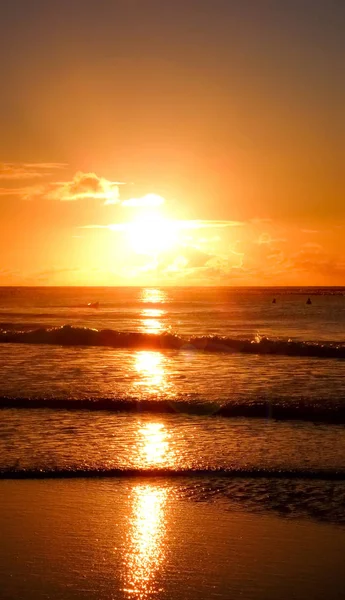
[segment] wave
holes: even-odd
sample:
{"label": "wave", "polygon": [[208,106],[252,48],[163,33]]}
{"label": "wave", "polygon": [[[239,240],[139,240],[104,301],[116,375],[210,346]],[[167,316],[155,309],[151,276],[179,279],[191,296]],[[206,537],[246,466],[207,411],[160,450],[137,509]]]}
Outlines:
{"label": "wave", "polygon": [[109,477],[118,482],[130,477],[134,483],[144,481],[148,485],[152,484],[172,491],[177,490],[179,497],[192,502],[203,503],[229,502],[232,509],[239,506],[250,512],[259,513],[271,512],[282,517],[302,519],[306,518],[345,526],[345,477],[339,473],[309,472],[305,474],[301,471],[284,471],[269,472],[249,471],[223,472],[219,471],[189,472],[184,471],[155,473],[148,471],[144,472],[132,471],[89,471],[59,470],[50,471],[32,470],[21,471],[13,470],[0,471],[0,479],[50,479],[93,478],[94,482],[99,477]]}
{"label": "wave", "polygon": [[256,336],[251,339],[240,339],[213,335],[184,337],[167,332],[155,334],[105,329],[101,330],[65,325],[60,327],[42,328],[26,331],[14,331],[10,328],[0,331],[0,343],[41,344],[72,346],[99,346],[117,348],[156,350],[172,349],[192,351],[254,354],[345,359],[345,344],[333,343],[325,343],[270,339],[263,336]]}
{"label": "wave", "polygon": [[0,469],[0,479],[45,479],[68,478],[102,478],[106,477],[121,478],[125,477],[158,478],[180,478],[191,477],[195,478],[204,477],[210,478],[273,479],[308,480],[341,481],[345,481],[345,470],[333,470],[317,469],[313,470],[285,469],[255,469],[193,468],[180,469],[166,468],[147,469],[131,468],[53,468],[48,469],[36,468],[18,468],[6,467]]}
{"label": "wave", "polygon": [[338,399],[337,403],[319,400],[313,403],[309,400],[288,401],[270,399],[250,401],[239,400],[220,404],[215,402],[178,400],[156,399],[149,400],[130,398],[119,399],[113,398],[82,398],[78,399],[72,398],[33,397],[33,398],[2,396],[0,400],[0,409],[46,409],[72,411],[79,410],[158,414],[183,414],[207,417],[239,418],[255,418],[279,420],[302,421],[330,424],[345,425],[345,399]]}
{"label": "wave", "polygon": [[239,507],[251,512],[262,513],[271,512],[282,517],[302,519],[306,518],[341,525],[345,525],[345,472],[329,471],[290,471],[238,470],[234,471],[214,470],[190,470],[170,471],[166,470],[146,471],[120,469],[116,470],[97,470],[59,469],[49,470],[12,468],[0,470],[0,480],[41,480],[45,479],[66,481],[72,479],[88,480],[93,482],[101,478],[116,482],[132,480],[135,484],[143,482],[147,485],[159,486],[173,492],[177,490],[179,497],[192,502],[203,503],[229,502],[232,509]]}

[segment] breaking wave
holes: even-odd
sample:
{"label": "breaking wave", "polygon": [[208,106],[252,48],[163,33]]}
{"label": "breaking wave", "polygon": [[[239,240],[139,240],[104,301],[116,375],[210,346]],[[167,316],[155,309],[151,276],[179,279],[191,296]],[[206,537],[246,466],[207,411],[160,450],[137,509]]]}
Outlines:
{"label": "breaking wave", "polygon": [[95,346],[132,349],[161,350],[170,349],[190,351],[216,352],[229,353],[233,352],[251,354],[328,358],[345,359],[345,343],[330,342],[326,343],[272,339],[262,336],[256,336],[251,339],[240,339],[213,335],[184,337],[167,332],[155,334],[106,329],[100,330],[65,325],[60,327],[40,328],[27,331],[19,331],[9,325],[8,328],[0,330],[0,343],[41,344],[72,346]]}
{"label": "breaking wave", "polygon": [[282,420],[293,420],[330,424],[345,425],[345,403],[344,398],[339,398],[337,402],[320,399],[311,403],[310,399],[288,400],[279,399],[234,400],[230,402],[222,403],[181,399],[170,400],[164,399],[108,398],[86,398],[22,397],[10,397],[2,396],[0,400],[0,409],[46,409],[72,411],[78,410],[120,412],[125,413],[174,414],[183,414],[196,416],[232,418],[252,418]]}
{"label": "breaking wave", "polygon": [[52,470],[48,471],[36,470],[0,470],[0,479],[43,479],[100,478],[110,477],[115,481],[127,478],[153,483],[179,494],[180,498],[199,503],[229,502],[230,507],[242,507],[249,512],[260,513],[270,512],[284,518],[311,519],[321,522],[332,523],[341,526],[345,525],[345,473],[316,471],[266,471],[260,470],[220,471],[158,471],[108,470]]}
{"label": "breaking wave", "polygon": [[222,468],[188,468],[182,469],[164,468],[148,469],[132,468],[53,468],[48,469],[36,468],[5,468],[0,468],[0,479],[42,479],[112,477],[116,478],[127,477],[147,477],[151,478],[162,477],[166,478],[203,477],[213,478],[273,479],[345,481],[345,470],[317,469],[313,470],[297,469],[265,469],[255,468],[251,469],[233,468],[226,469]]}
{"label": "breaking wave", "polygon": [[167,487],[177,485],[178,492],[181,497],[198,503],[205,502],[229,501],[233,505],[238,505],[251,512],[263,512],[270,511],[282,517],[293,518],[310,518],[319,521],[345,525],[345,472],[338,471],[254,470],[185,470],[174,471],[165,469],[155,470],[114,469],[110,470],[81,469],[58,469],[48,470],[32,469],[28,470],[2,469],[0,473],[0,480],[9,479],[83,479],[111,478],[117,481],[128,478],[147,481]]}

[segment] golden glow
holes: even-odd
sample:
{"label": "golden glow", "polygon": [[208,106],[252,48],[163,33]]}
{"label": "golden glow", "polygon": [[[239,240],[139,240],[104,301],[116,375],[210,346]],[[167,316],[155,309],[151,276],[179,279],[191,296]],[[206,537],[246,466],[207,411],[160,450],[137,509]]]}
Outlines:
{"label": "golden glow", "polygon": [[139,429],[140,440],[139,441],[139,452],[142,458],[144,465],[142,466],[149,466],[153,467],[161,464],[166,461],[169,448],[169,440],[170,436],[164,424],[160,423],[148,423]]}
{"label": "golden glow", "polygon": [[139,385],[148,388],[148,391],[157,393],[167,387],[166,376],[164,365],[166,359],[160,352],[154,351],[137,351],[135,357],[135,368],[140,376],[140,379],[137,385]]}
{"label": "golden glow", "polygon": [[165,528],[165,508],[167,496],[167,490],[151,485],[138,485],[132,491],[132,512],[129,519],[129,536],[125,558],[125,584],[124,591],[129,597],[139,600],[144,600],[155,596],[159,591],[155,578],[165,559],[165,548],[164,544]]}
{"label": "golden glow", "polygon": [[[130,285],[283,286],[340,285],[344,283],[345,257],[343,238],[345,216],[344,185],[342,172],[343,122],[341,110],[332,108],[340,95],[344,38],[336,28],[343,18],[344,2],[325,2],[325,17],[314,23],[309,10],[290,10],[291,2],[285,2],[289,14],[278,15],[261,10],[261,2],[251,2],[250,16],[241,1],[235,12],[231,1],[219,3],[219,10],[209,10],[209,44],[200,44],[197,51],[191,51],[190,29],[194,27],[195,12],[184,10],[183,3],[171,1],[171,19],[166,19],[165,1],[155,3],[158,30],[146,2],[105,2],[108,11],[91,11],[92,2],[84,2],[72,34],[57,35],[51,7],[59,6],[62,23],[69,19],[68,2],[46,2],[39,19],[25,20],[26,36],[19,33],[14,46],[11,29],[20,26],[13,17],[18,2],[6,2],[9,30],[0,40],[11,49],[1,53],[11,75],[11,84],[6,86],[6,108],[0,114],[3,148],[0,166],[0,253],[1,257],[0,282],[2,286],[107,286]],[[44,60],[36,60],[36,44],[26,44],[28,34],[54,56],[55,69],[47,69]],[[116,20],[131,50],[117,54],[118,37],[109,35],[108,24]],[[142,27],[156,52],[144,51],[141,35],[133,35],[134,20]],[[203,231],[220,235],[218,243],[204,242],[198,253],[197,238]],[[322,37],[322,59],[313,63],[315,38]],[[271,59],[278,53],[286,58],[283,86],[281,63]],[[257,49],[256,62],[242,60],[253,47]],[[128,4],[136,6],[131,19],[123,12]],[[153,259],[168,248],[169,252],[158,260]],[[18,253],[18,237],[25,251]],[[286,35],[276,35],[281,25]],[[176,44],[176,28],[181,36]],[[182,19],[186,26],[176,26]]]}
{"label": "golden glow", "polygon": [[165,198],[153,193],[149,193],[139,198],[133,198],[126,200],[122,202],[122,206],[135,207],[156,207],[160,206],[165,203]]}

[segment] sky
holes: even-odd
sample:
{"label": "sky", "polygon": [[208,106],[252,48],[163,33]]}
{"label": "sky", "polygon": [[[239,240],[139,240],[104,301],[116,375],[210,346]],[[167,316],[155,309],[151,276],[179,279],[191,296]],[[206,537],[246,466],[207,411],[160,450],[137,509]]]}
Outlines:
{"label": "sky", "polygon": [[2,0],[0,11],[0,285],[345,285],[345,2],[337,0],[112,0]]}

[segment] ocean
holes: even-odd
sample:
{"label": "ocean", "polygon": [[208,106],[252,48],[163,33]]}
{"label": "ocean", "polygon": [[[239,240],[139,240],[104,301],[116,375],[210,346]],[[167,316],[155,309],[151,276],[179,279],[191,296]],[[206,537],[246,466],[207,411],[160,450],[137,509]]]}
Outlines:
{"label": "ocean", "polygon": [[[29,499],[33,493],[43,515],[46,506],[60,495],[62,511],[70,514],[85,495],[94,499],[83,511],[97,510],[103,532],[110,527],[112,498],[131,500],[126,514],[120,520],[124,531],[120,541],[108,540],[110,548],[120,543],[116,588],[83,587],[71,574],[70,595],[63,592],[63,583],[50,579],[42,589],[30,579],[26,565],[19,581],[29,577],[30,587],[13,587],[6,574],[16,568],[14,558],[0,574],[7,598],[231,597],[222,573],[222,589],[215,574],[207,576],[203,584],[192,569],[193,588],[178,597],[173,574],[167,575],[163,550],[177,544],[178,532],[167,534],[168,503],[185,502],[183,536],[187,536],[189,506],[200,507],[199,529],[206,522],[208,539],[212,539],[211,524],[218,513],[230,532],[234,525],[228,514],[241,514],[250,531],[267,520],[279,529],[289,522],[311,528],[316,524],[334,528],[341,548],[345,547],[345,288],[0,288],[0,482],[7,495],[1,506],[2,516],[34,511],[31,501],[23,508],[19,485]],[[266,579],[257,587],[230,586],[234,593],[250,598],[284,597],[276,569],[269,592]],[[327,587],[329,598],[341,597],[326,581],[313,583],[313,596],[304,587],[310,580],[303,571],[299,580],[300,595],[285,585],[286,597],[322,597]],[[83,519],[86,537],[98,527],[95,515],[90,522]],[[325,559],[310,566],[313,578]],[[143,531],[134,520],[145,514]],[[187,552],[198,553],[196,539]],[[198,571],[207,563],[198,555]],[[98,506],[108,498],[101,517]],[[55,504],[47,519],[58,510]],[[295,544],[302,544],[303,531]],[[42,556],[38,572],[42,578]],[[109,560],[105,580],[109,582]],[[340,571],[332,574],[333,584]],[[97,541],[102,534],[91,533]],[[17,538],[12,530],[7,538]]]}

